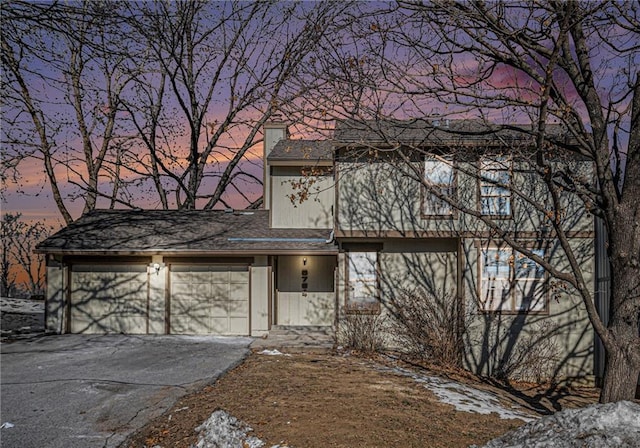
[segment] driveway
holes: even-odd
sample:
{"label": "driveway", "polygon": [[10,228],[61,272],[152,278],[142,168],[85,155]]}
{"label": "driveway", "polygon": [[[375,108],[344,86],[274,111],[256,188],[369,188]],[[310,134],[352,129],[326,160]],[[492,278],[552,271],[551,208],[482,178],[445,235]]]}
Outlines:
{"label": "driveway", "polygon": [[1,388],[0,438],[2,447],[36,447],[67,448],[116,447],[131,433],[165,411],[181,396],[214,381],[222,374],[240,362],[248,352],[249,338],[194,337],[185,336],[60,335],[43,337],[0,344]]}

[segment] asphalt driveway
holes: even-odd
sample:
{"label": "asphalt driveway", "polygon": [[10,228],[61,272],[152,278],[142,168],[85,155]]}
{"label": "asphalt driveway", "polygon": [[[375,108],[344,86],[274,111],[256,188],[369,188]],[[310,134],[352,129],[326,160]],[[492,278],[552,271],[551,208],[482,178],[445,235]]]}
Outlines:
{"label": "asphalt driveway", "polygon": [[240,362],[248,352],[249,338],[231,338],[178,336],[60,335],[0,344],[1,392],[0,443],[3,448],[19,447],[23,448],[36,447],[67,448],[116,447],[132,432],[169,408],[180,396],[215,381],[220,375]]}

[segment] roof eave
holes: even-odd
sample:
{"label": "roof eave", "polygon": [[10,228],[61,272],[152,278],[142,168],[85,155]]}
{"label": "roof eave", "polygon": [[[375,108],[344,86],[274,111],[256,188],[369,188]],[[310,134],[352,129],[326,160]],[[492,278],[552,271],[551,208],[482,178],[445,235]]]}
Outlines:
{"label": "roof eave", "polygon": [[290,255],[301,254],[334,255],[338,253],[338,247],[330,248],[317,248],[275,249],[262,249],[252,250],[248,249],[232,250],[159,250],[155,249],[151,250],[103,250],[99,249],[91,250],[74,250],[52,249],[43,248],[37,250],[37,253],[53,255],[68,256],[151,256],[155,255],[172,256],[237,256],[241,255],[245,256],[254,255]]}
{"label": "roof eave", "polygon": [[270,166],[333,166],[333,160],[327,160],[297,159],[269,159],[268,161]]}

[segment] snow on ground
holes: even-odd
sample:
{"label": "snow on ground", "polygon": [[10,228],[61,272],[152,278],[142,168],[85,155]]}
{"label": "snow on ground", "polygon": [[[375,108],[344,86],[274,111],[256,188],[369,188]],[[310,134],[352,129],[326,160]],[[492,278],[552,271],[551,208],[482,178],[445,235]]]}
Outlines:
{"label": "snow on ground", "polygon": [[484,448],[544,448],[548,447],[567,448],[625,448],[640,447],[640,405],[627,401],[614,403],[593,405],[580,409],[568,409],[527,424],[488,443]]}
{"label": "snow on ground", "polygon": [[[263,441],[253,436],[247,436],[253,430],[244,423],[222,410],[215,410],[208,420],[195,429],[199,434],[198,441],[194,448],[261,448],[266,445]],[[275,445],[270,448],[285,448],[280,445]]]}
{"label": "snow on ground", "polygon": [[497,413],[503,419],[520,419],[526,422],[534,421],[536,417],[525,413],[519,406],[514,406],[509,409],[502,405],[497,395],[486,391],[481,391],[468,386],[441,378],[420,374],[401,368],[397,368],[379,367],[380,370],[410,377],[431,391],[439,398],[441,402],[452,405],[459,411],[469,412],[483,414]]}
{"label": "snow on ground", "polygon": [[44,313],[44,301],[39,301],[28,299],[21,299],[0,297],[0,311],[2,312],[22,314],[27,314]]}
{"label": "snow on ground", "polygon": [[44,301],[39,301],[28,299],[20,299],[0,297],[0,339],[22,337],[40,334],[44,331]]}
{"label": "snow on ground", "polygon": [[270,350],[266,349],[257,353],[259,354],[271,356],[292,356],[289,354],[285,354],[276,349]]}

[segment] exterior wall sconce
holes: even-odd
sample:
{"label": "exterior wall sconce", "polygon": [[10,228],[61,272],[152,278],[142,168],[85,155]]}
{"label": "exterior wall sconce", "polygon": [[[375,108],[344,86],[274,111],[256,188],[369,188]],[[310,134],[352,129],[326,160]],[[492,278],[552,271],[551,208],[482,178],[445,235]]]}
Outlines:
{"label": "exterior wall sconce", "polygon": [[156,275],[159,275],[160,270],[165,267],[165,264],[163,263],[152,263],[149,265],[149,269],[150,267]]}
{"label": "exterior wall sconce", "polygon": [[305,265],[306,267],[307,262],[307,258],[305,257],[303,257],[303,265]]}

